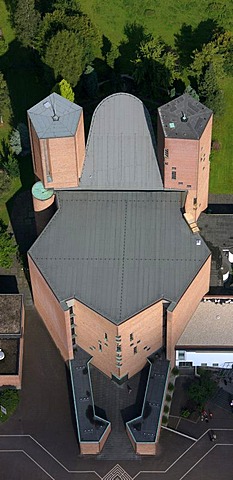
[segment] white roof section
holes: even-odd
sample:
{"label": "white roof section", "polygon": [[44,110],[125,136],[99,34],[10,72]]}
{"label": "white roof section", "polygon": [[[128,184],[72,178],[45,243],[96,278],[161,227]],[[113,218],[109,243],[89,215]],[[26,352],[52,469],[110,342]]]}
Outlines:
{"label": "white roof section", "polygon": [[233,303],[227,303],[223,301],[220,304],[210,300],[209,301],[201,302],[196,310],[178,341],[176,346],[191,347],[214,347],[218,348],[225,347],[225,348],[230,347],[233,349]]}
{"label": "white roof section", "polygon": [[47,97],[42,100],[30,109],[28,110],[28,114],[39,139],[69,137],[75,135],[82,111],[82,107],[64,98],[56,93],[52,93]]}

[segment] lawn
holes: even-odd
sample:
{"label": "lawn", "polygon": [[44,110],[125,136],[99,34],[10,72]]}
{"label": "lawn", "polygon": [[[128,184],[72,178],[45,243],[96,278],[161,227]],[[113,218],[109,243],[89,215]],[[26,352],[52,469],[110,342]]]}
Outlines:
{"label": "lawn", "polygon": [[232,133],[233,125],[232,119],[233,113],[233,85],[232,78],[227,78],[222,82],[222,86],[225,96],[225,108],[224,115],[214,121],[213,139],[220,142],[220,150],[212,153],[211,160],[210,189],[211,193],[233,193],[233,152],[232,143],[233,137]]}
{"label": "lawn", "polygon": [[[134,24],[141,25],[146,33],[151,33],[155,36],[160,35],[167,43],[174,45],[178,35],[180,46],[188,52],[192,51],[195,42],[205,41],[206,36],[213,26],[213,21],[208,18],[209,13],[207,7],[210,0],[192,0],[188,1],[184,0],[162,0],[146,0],[142,2],[135,0],[116,0],[110,4],[108,0],[79,0],[82,10],[87,13],[99,29],[100,33],[109,39],[115,45],[120,45],[120,54],[132,55],[141,32],[139,28],[128,28]],[[232,162],[233,158],[232,145],[233,92],[233,81],[232,77],[224,80],[221,86],[224,92],[226,107],[224,115],[214,121],[213,138],[218,140],[221,145],[220,151],[213,153],[211,162],[210,193],[233,193],[233,175]],[[128,58],[124,58],[123,65],[127,74],[131,66]],[[181,28],[184,23],[192,28],[184,30],[181,36]],[[230,19],[226,18],[224,24],[233,20],[233,14]],[[231,8],[232,2],[229,0],[225,2]],[[233,30],[233,25],[228,24],[228,28]]]}

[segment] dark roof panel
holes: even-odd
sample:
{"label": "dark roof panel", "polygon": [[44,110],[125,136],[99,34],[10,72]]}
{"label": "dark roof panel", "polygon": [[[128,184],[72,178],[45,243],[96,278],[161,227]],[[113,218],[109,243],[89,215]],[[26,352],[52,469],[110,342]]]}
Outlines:
{"label": "dark roof panel", "polygon": [[183,218],[181,211],[181,192],[169,191],[136,192],[104,191],[78,191],[57,191],[59,209],[30,250],[29,253],[60,302],[73,296],[103,316],[118,324],[156,302],[162,297],[177,302],[206,260],[210,253],[204,242],[197,246],[196,240],[200,237],[193,234]]}
{"label": "dark roof panel", "polygon": [[172,100],[158,109],[158,113],[161,121],[165,137],[172,138],[199,139],[201,136],[213,112],[208,108],[187,94],[184,94],[179,97]]}

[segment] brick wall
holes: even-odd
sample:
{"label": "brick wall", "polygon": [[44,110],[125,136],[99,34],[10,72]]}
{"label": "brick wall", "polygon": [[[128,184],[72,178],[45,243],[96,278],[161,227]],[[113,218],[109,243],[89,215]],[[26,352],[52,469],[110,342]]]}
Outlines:
{"label": "brick wall", "polygon": [[[162,346],[162,302],[159,302],[133,317],[117,327],[117,326],[89,308],[75,300],[74,307],[77,338],[77,344],[92,355],[92,364],[109,376],[113,374],[120,378],[128,374],[129,378],[145,366],[147,357],[154,351],[158,349]],[[118,360],[123,366],[116,367],[116,354],[122,355],[122,360]],[[115,336],[121,336],[121,340],[117,342]],[[133,334],[133,340],[130,340],[130,334]],[[133,353],[136,346],[138,353]],[[117,353],[117,346],[121,348]]]}
{"label": "brick wall", "polygon": [[33,165],[33,169],[36,176],[42,181],[43,181],[43,171],[42,164],[40,147],[40,143],[36,133],[32,124],[29,118],[28,116],[28,118],[29,132],[31,145],[32,155]]}
{"label": "brick wall", "polygon": [[64,359],[64,360],[73,359],[73,351],[71,337],[69,311],[64,312],[55,296],[38,269],[30,257],[28,256],[29,269],[30,273],[32,288],[34,303],[37,310],[44,322],[52,338]]}
{"label": "brick wall", "polygon": [[209,285],[211,261],[211,255],[200,270],[191,284],[187,289],[176,306],[172,311],[167,310],[167,357],[171,362],[171,367],[173,367],[175,363],[175,346],[182,333],[203,297],[209,291]]}
{"label": "brick wall", "polygon": [[[160,301],[134,316],[122,324],[118,328],[118,335],[121,335],[122,355],[122,366],[120,368],[118,376],[122,377],[128,373],[129,378],[142,369],[146,365],[148,356],[155,351],[162,347],[163,310],[162,301]],[[134,353],[134,348],[137,348],[137,353]],[[133,336],[133,340],[130,340],[131,333]]]}

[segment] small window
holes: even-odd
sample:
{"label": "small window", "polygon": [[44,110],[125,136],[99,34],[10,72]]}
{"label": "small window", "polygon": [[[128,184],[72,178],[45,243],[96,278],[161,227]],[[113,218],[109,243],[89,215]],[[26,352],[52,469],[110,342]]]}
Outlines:
{"label": "small window", "polygon": [[144,350],[147,350],[148,347],[146,346],[145,345]]}
{"label": "small window", "polygon": [[169,150],[165,148],[164,151],[164,157],[167,158],[169,157]]}
{"label": "small window", "polygon": [[172,166],[172,170],[176,170],[176,167],[174,166]]}
{"label": "small window", "polygon": [[108,341],[108,336],[106,332],[105,335],[105,341]]}
{"label": "small window", "polygon": [[205,168],[205,166],[203,166],[203,171]]}
{"label": "small window", "polygon": [[142,341],[140,340],[138,340],[137,343],[138,344]]}
{"label": "small window", "polygon": [[107,347],[108,347],[108,344],[106,343],[103,344]]}
{"label": "small window", "polygon": [[201,363],[201,366],[207,366],[207,363]]}
{"label": "small window", "polygon": [[214,367],[218,367],[220,365],[217,363],[213,363],[212,366]]}
{"label": "small window", "polygon": [[192,362],[181,362],[183,361],[179,362],[179,367],[192,367]]}
{"label": "small window", "polygon": [[189,184],[188,183],[187,188],[191,188],[193,186]]}
{"label": "small window", "polygon": [[116,364],[117,367],[121,367],[122,365],[122,363],[118,362]]}
{"label": "small window", "polygon": [[99,344],[99,351],[102,352],[102,346],[103,345]]}
{"label": "small window", "polygon": [[137,346],[135,346],[134,349],[134,354],[137,354]]}
{"label": "small window", "polygon": [[150,347],[148,347],[147,350],[148,351],[152,348]]}
{"label": "small window", "polygon": [[197,204],[197,198],[196,196],[193,200],[193,206],[196,206]]}
{"label": "small window", "polygon": [[88,347],[91,349],[89,350],[93,350],[93,347],[92,346]]}
{"label": "small window", "polygon": [[117,345],[116,350],[117,352],[121,352],[121,345]]}
{"label": "small window", "polygon": [[135,344],[133,343],[131,343],[130,346],[131,347]]}
{"label": "small window", "polygon": [[132,343],[133,339],[133,333],[130,333],[130,340]]}
{"label": "small window", "polygon": [[178,185],[183,185],[183,182],[178,182]]}
{"label": "small window", "polygon": [[178,351],[178,359],[181,360],[185,360],[185,351]]}
{"label": "small window", "polygon": [[172,177],[171,178],[175,180],[176,180],[176,171],[172,171]]}
{"label": "small window", "polygon": [[72,338],[72,345],[75,346],[76,345],[76,341],[75,338]]}

